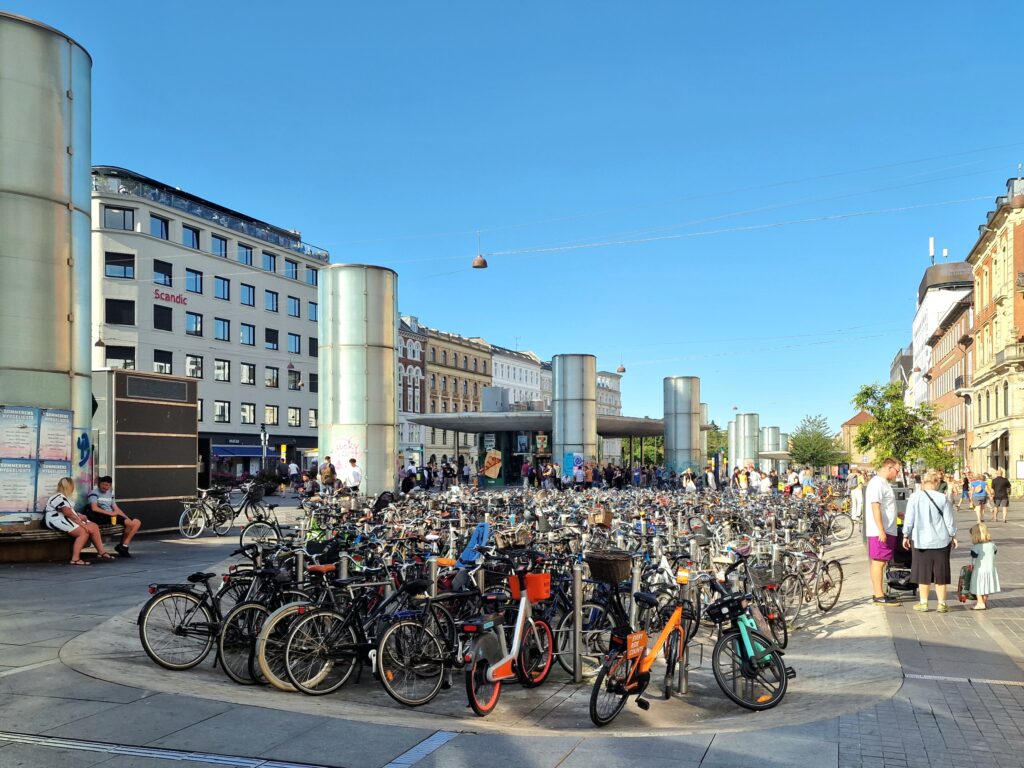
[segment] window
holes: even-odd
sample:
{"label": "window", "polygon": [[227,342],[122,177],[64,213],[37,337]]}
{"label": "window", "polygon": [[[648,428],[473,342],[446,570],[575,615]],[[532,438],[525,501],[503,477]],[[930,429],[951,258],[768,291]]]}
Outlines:
{"label": "window", "polygon": [[152,214],[150,216],[150,235],[157,238],[165,240],[169,240],[169,220]]}
{"label": "window", "polygon": [[240,408],[240,424],[255,424],[255,403],[241,403]]}
{"label": "window", "polygon": [[135,347],[107,345],[105,349],[106,366],[110,368],[115,368],[129,370],[135,370]]}
{"label": "window", "polygon": [[185,375],[194,378],[203,378],[203,357],[186,353],[185,358]]}
{"label": "window", "polygon": [[203,273],[199,271],[186,268],[186,291],[196,293],[202,294],[203,290]]}
{"label": "window", "polygon": [[292,354],[301,354],[301,338],[298,334],[288,333],[287,344],[288,352]]}
{"label": "window", "polygon": [[288,407],[288,427],[301,427],[301,408],[297,407]]}
{"label": "window", "polygon": [[288,370],[288,389],[294,391],[300,390],[302,385],[301,378],[301,372],[296,370]]}
{"label": "window", "polygon": [[264,413],[264,423],[268,426],[277,426],[279,423],[278,406],[272,405],[266,405]]}
{"label": "window", "polygon": [[1004,382],[1003,392],[1004,410],[1004,416],[1010,416],[1010,411],[1009,388],[1008,382]]}
{"label": "window", "polygon": [[154,260],[153,265],[153,276],[154,284],[168,287],[172,287],[172,264],[164,261]]}
{"label": "window", "polygon": [[986,421],[991,420],[991,401],[990,392],[986,392],[985,401],[985,417]]}
{"label": "window", "polygon": [[265,310],[273,312],[279,312],[278,303],[279,297],[277,292],[265,290]]}
{"label": "window", "polygon": [[299,298],[291,296],[287,296],[287,313],[289,316],[297,318],[301,316],[301,304]]}
{"label": "window", "polygon": [[468,382],[464,381],[463,384],[463,397],[468,396]]}
{"label": "window", "polygon": [[255,364],[248,363],[240,363],[240,383],[247,385],[255,385]]}
{"label": "window", "polygon": [[214,379],[215,381],[228,382],[230,381],[230,361],[222,359],[215,359]]}
{"label": "window", "polygon": [[308,424],[309,428],[317,428],[318,424],[318,409],[312,408],[308,410]]}
{"label": "window", "polygon": [[214,423],[230,423],[230,402],[228,401],[215,400]]}
{"label": "window", "polygon": [[306,284],[313,286],[318,286],[318,270],[319,269],[307,266],[306,269]]}
{"label": "window", "polygon": [[203,399],[198,397],[197,402],[197,420],[202,422],[203,418]]}
{"label": "window", "polygon": [[170,351],[158,350],[154,350],[154,362],[153,369],[155,373],[172,374],[173,353]]}
{"label": "window", "polygon": [[265,367],[265,386],[269,388],[279,388],[279,369],[276,367]]}
{"label": "window", "polygon": [[239,263],[251,266],[253,263],[253,251],[252,247],[238,243],[237,247],[238,255],[238,261]]}
{"label": "window", "polygon": [[104,211],[104,228],[130,231],[134,231],[134,209],[105,206]]}
{"label": "window", "polygon": [[230,300],[230,279],[217,276],[215,278],[215,298],[218,299],[228,301]]}
{"label": "window", "polygon": [[443,392],[447,392],[447,381],[448,381],[446,376],[443,376],[441,382],[441,391]]}
{"label": "window", "polygon": [[307,302],[308,319],[315,322],[318,321],[318,304],[315,302]]}
{"label": "window", "polygon": [[186,312],[186,327],[185,331],[187,335],[198,336],[203,336],[202,325],[202,315],[197,313],[190,312]]}
{"label": "window", "polygon": [[478,359],[474,357],[473,362],[473,371],[477,371],[478,369]]}
{"label": "window", "polygon": [[433,346],[430,349],[430,361],[432,362],[436,362],[436,350]]}
{"label": "window", "polygon": [[486,360],[485,360],[481,362],[482,371],[481,372],[485,374],[487,373],[487,364]]}
{"label": "window", "polygon": [[131,254],[115,253],[107,252],[105,255],[105,276],[118,279],[135,279],[135,257]]}
{"label": "window", "polygon": [[105,299],[105,323],[113,325],[124,325],[135,326],[135,302],[131,300]]}
{"label": "window", "polygon": [[155,330],[173,331],[173,311],[171,307],[160,305],[153,305],[153,326]]}
{"label": "window", "polygon": [[265,349],[277,351],[279,348],[279,330],[266,328],[265,331]]}
{"label": "window", "polygon": [[308,337],[308,349],[310,357],[318,357],[318,338],[314,336],[315,337]]}
{"label": "window", "polygon": [[289,259],[285,259],[284,266],[284,274],[286,278],[298,280],[298,263]]}
{"label": "window", "polygon": [[264,251],[262,254],[262,266],[264,271],[271,272],[276,272],[276,268],[277,258],[275,254]]}
{"label": "window", "polygon": [[464,370],[468,370],[468,363],[469,361],[468,356],[464,355],[463,358],[463,368]]}
{"label": "window", "polygon": [[242,305],[249,306],[255,306],[255,287],[249,284],[241,283],[240,288],[240,301]]}
{"label": "window", "polygon": [[318,393],[318,373],[309,373],[309,387],[308,391],[311,393]]}
{"label": "window", "polygon": [[215,318],[215,333],[214,338],[217,340],[226,341],[230,341],[230,321],[222,318]]}
{"label": "window", "polygon": [[187,225],[182,225],[182,245],[198,250],[200,246],[200,231],[197,229]]}
{"label": "window", "polygon": [[447,352],[446,350],[442,350],[442,363],[443,365],[447,365]]}
{"label": "window", "polygon": [[215,235],[211,235],[211,253],[216,256],[226,258],[227,256],[227,241],[225,238]]}
{"label": "window", "polygon": [[475,399],[478,395],[478,383],[474,381],[473,386],[473,396]]}
{"label": "window", "polygon": [[240,327],[240,342],[242,345],[255,346],[255,326],[251,324],[242,323]]}

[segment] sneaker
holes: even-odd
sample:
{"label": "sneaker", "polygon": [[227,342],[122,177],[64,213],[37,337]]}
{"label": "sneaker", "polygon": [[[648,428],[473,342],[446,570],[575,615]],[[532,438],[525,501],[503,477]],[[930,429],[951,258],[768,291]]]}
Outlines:
{"label": "sneaker", "polygon": [[921,612],[928,612],[930,609],[927,603],[919,602],[913,606],[913,610]]}
{"label": "sneaker", "polygon": [[894,597],[889,595],[886,595],[881,597],[873,597],[872,604],[883,606],[890,607],[899,605],[899,600]]}
{"label": "sneaker", "polygon": [[115,545],[115,550],[119,556],[126,558],[132,558],[128,547],[122,544]]}
{"label": "sneaker", "polygon": [[949,613],[949,608],[945,602],[939,602],[936,610],[940,613]]}

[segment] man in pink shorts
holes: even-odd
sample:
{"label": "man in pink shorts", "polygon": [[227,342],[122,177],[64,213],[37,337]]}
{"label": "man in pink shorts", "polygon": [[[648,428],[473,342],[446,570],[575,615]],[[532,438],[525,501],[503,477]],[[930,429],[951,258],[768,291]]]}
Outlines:
{"label": "man in pink shorts", "polygon": [[900,472],[901,463],[893,458],[886,458],[877,472],[867,485],[865,493],[865,503],[867,510],[865,517],[866,532],[868,539],[871,577],[874,605],[892,606],[900,604],[898,600],[884,593],[883,582],[886,563],[892,560],[897,534],[895,494],[890,484]]}

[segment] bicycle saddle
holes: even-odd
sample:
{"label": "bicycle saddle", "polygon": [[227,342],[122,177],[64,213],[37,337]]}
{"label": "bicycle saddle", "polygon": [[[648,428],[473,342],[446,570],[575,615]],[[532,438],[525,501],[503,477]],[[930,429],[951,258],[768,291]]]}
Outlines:
{"label": "bicycle saddle", "polygon": [[210,578],[214,578],[217,574],[213,573],[196,572],[187,577],[188,582],[193,583],[197,583],[204,582]]}
{"label": "bicycle saddle", "polygon": [[277,504],[269,504],[267,505],[268,509],[272,510],[276,509],[279,505]]}
{"label": "bicycle saddle", "polygon": [[314,565],[310,565],[306,566],[306,571],[310,573],[319,574],[325,574],[334,572],[338,569],[336,564],[318,564]]}
{"label": "bicycle saddle", "polygon": [[639,604],[654,608],[658,606],[658,600],[654,594],[647,592],[638,591],[633,594],[633,598]]}
{"label": "bicycle saddle", "polygon": [[400,588],[400,591],[408,594],[417,595],[427,592],[431,585],[430,581],[426,579],[415,579],[403,583]]}

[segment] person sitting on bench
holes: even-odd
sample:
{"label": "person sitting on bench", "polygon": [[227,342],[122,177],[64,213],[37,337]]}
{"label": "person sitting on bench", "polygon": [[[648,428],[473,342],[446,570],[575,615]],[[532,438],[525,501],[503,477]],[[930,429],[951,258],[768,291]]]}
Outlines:
{"label": "person sitting on bench", "polygon": [[97,487],[91,490],[87,498],[87,505],[86,515],[94,522],[99,524],[120,523],[125,527],[120,543],[114,548],[121,557],[132,558],[129,548],[130,543],[141,527],[141,520],[129,518],[116,503],[112,489],[112,478],[108,476],[100,476],[97,481]]}
{"label": "person sitting on bench", "polygon": [[76,566],[87,566],[91,564],[81,559],[81,552],[87,541],[91,539],[100,558],[108,560],[116,559],[104,549],[98,526],[76,511],[72,499],[75,494],[74,480],[70,477],[65,477],[58,480],[57,493],[48,499],[44,515],[44,523],[48,529],[64,532],[73,538],[72,556],[69,564]]}

